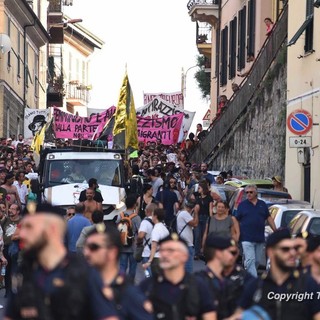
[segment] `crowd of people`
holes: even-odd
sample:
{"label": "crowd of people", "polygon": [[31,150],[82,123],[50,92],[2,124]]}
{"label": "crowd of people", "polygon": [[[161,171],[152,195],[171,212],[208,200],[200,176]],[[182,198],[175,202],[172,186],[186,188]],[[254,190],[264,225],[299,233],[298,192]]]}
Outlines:
{"label": "crowd of people", "polygon": [[[175,319],[197,318],[208,319],[249,319],[250,315],[257,314],[262,319],[320,319],[320,305],[318,297],[320,238],[304,234],[293,240],[288,230],[277,230],[265,203],[257,198],[257,187],[251,184],[245,188],[247,199],[238,206],[237,216],[230,215],[228,203],[223,201],[217,187],[232,177],[232,171],[223,171],[216,177],[209,173],[207,163],[191,163],[188,159],[188,149],[184,146],[164,146],[158,143],[141,144],[136,158],[130,160],[131,171],[124,208],[114,220],[104,221],[105,214],[102,209],[103,196],[99,188],[99,177],[92,177],[88,182],[89,187],[81,192],[78,203],[68,208],[64,215],[57,208],[38,203],[37,194],[32,192],[32,180],[28,174],[37,171],[30,148],[24,144],[21,149],[12,145],[13,141],[5,140],[2,149],[2,159],[13,159],[9,163],[5,160],[0,170],[2,201],[0,205],[1,228],[4,246],[0,249],[0,261],[5,270],[4,282],[7,299],[5,319],[19,319],[23,318],[46,319]],[[258,265],[265,251],[271,267],[262,277],[258,277]],[[274,176],[274,189],[284,189],[281,176]],[[265,240],[264,229],[267,222],[275,232]],[[201,270],[194,268],[197,260],[204,260],[205,264],[197,261],[197,266],[202,265]]]}

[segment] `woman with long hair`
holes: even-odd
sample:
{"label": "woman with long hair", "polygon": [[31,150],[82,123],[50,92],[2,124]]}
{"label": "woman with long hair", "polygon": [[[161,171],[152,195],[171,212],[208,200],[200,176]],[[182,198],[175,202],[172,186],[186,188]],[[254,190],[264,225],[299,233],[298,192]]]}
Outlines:
{"label": "woman with long hair", "polygon": [[198,226],[194,229],[195,245],[195,260],[199,259],[200,252],[201,250],[202,240],[205,230],[208,218],[212,216],[213,212],[213,198],[211,197],[207,182],[205,181],[201,181],[198,186],[198,191],[199,195],[196,200],[195,212],[199,215],[199,222]]}
{"label": "woman with long hair", "polygon": [[144,184],[143,187],[143,194],[137,198],[137,212],[141,218],[142,219],[144,219],[146,215],[145,214],[145,210],[148,204],[153,203],[158,203],[159,207],[162,208],[162,204],[157,202],[153,196],[152,197],[153,190],[152,186],[149,184]]}

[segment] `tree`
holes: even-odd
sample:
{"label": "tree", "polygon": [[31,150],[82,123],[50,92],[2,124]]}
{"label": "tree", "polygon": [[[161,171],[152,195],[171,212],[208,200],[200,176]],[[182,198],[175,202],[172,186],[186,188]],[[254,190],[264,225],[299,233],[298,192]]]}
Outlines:
{"label": "tree", "polygon": [[194,74],[194,78],[198,81],[198,86],[202,94],[202,97],[205,98],[209,95],[210,95],[211,79],[211,74],[210,72],[206,72],[205,69],[208,68],[208,62],[210,63],[209,59],[207,58],[203,55],[199,55],[198,57],[197,55],[197,65],[199,66],[199,70]]}

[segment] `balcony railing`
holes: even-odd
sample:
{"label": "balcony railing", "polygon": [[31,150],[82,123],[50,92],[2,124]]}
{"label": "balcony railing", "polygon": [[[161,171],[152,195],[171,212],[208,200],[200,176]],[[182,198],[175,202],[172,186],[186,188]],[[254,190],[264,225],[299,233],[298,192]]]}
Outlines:
{"label": "balcony railing", "polygon": [[66,87],[66,99],[72,100],[76,100],[78,101],[73,104],[78,105],[84,105],[88,103],[90,99],[90,95],[89,92],[90,88],[87,86],[79,84],[68,84]]}
{"label": "balcony railing", "polygon": [[211,34],[212,26],[207,23],[199,22],[197,22],[196,37],[197,37],[196,42],[198,44],[202,44],[204,43],[211,44]]}
{"label": "balcony railing", "polygon": [[219,144],[222,140],[230,131],[236,121],[246,109],[255,92],[264,78],[272,63],[273,62],[287,37],[288,9],[286,5],[279,19],[275,25],[271,34],[266,41],[255,61],[250,73],[241,85],[241,89],[228,104],[225,111],[213,124],[211,129],[207,134],[207,135],[192,152],[189,157],[192,162],[199,163],[203,161],[210,163],[213,159]]}
{"label": "balcony railing", "polygon": [[220,0],[189,0],[188,4],[187,5],[188,10],[190,11],[194,6],[199,5],[203,6],[208,5],[208,6],[213,5],[219,5]]}

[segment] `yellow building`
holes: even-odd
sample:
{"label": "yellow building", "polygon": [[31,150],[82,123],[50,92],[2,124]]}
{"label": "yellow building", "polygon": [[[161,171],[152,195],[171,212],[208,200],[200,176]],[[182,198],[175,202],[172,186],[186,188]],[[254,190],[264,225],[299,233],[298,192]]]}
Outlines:
{"label": "yellow building", "polygon": [[9,36],[11,47],[8,52],[0,52],[0,136],[9,136],[11,133],[16,135],[23,132],[24,108],[34,108],[45,107],[46,95],[46,51],[43,49],[49,40],[49,36],[45,28],[42,23],[44,10],[40,7],[40,1],[35,1],[33,9],[29,4],[30,1],[22,0],[9,0],[11,1],[0,0],[0,33]]}
{"label": "yellow building", "polygon": [[[207,63],[210,67],[211,77],[211,120],[217,112],[218,99],[220,95],[226,95],[229,100],[233,93],[232,88],[233,83],[240,85],[244,78],[238,75],[244,75],[250,68],[253,62],[247,62],[248,55],[253,54],[256,58],[267,37],[266,34],[267,31],[264,19],[269,18],[275,22],[283,6],[284,1],[274,0],[190,0],[187,5],[192,21],[196,21],[196,44],[200,53],[206,57]],[[204,115],[207,110],[203,110]]]}
{"label": "yellow building", "polygon": [[87,106],[90,100],[90,92],[91,88],[90,75],[90,59],[95,49],[101,49],[104,44],[104,42],[81,25],[82,20],[80,16],[72,19],[62,14],[63,7],[60,1],[56,2],[52,1],[49,6],[49,21],[48,28],[52,39],[48,47],[48,79],[47,102],[47,107],[58,107],[65,111],[82,116],[87,116]]}
{"label": "yellow building", "polygon": [[290,0],[289,5],[288,32],[288,50],[287,95],[288,101],[287,110],[286,153],[285,183],[293,198],[308,200],[315,204],[315,208],[320,208],[320,152],[319,148],[320,98],[320,36],[318,32],[318,27],[320,23],[320,0]]}

